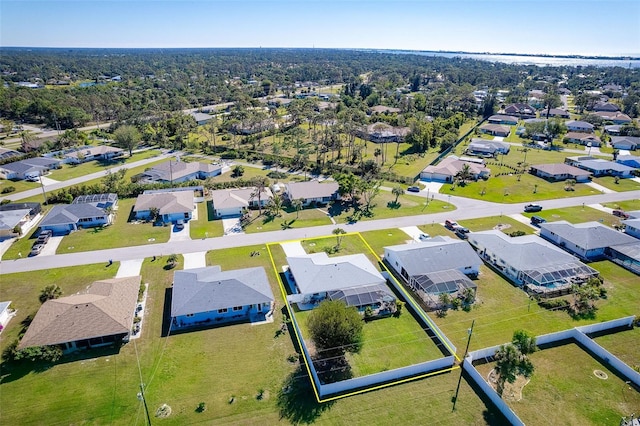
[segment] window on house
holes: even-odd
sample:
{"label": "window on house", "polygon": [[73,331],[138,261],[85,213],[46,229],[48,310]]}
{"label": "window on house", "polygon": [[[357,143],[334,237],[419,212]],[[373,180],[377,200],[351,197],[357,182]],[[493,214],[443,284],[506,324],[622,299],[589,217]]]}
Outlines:
{"label": "window on house", "polygon": [[195,315],[192,313],[188,314],[187,313],[186,317],[192,317]]}
{"label": "window on house", "polygon": [[218,313],[223,314],[221,313],[225,313],[229,310],[226,308],[222,308],[224,309],[220,309],[219,308]]}
{"label": "window on house", "polygon": [[244,308],[241,306],[235,306],[234,308],[233,306],[233,311],[240,311]]}

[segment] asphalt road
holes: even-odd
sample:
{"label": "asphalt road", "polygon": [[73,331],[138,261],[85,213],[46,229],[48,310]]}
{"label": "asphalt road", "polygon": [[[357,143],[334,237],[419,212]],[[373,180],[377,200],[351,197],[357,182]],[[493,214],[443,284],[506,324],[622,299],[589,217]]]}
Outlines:
{"label": "asphalt road", "polygon": [[[430,225],[437,226],[446,219],[458,220],[518,213],[522,213],[524,203],[510,204],[502,204],[436,194],[436,199],[450,202],[458,208],[453,211],[441,210],[437,212],[429,212],[429,206],[425,209],[427,213],[423,215],[364,221],[351,224],[332,225],[249,234],[230,235],[222,237],[120,248],[69,254],[2,261],[0,265],[0,274],[13,273],[98,263],[103,262],[106,266],[109,259],[118,261],[173,254],[191,253],[219,249],[252,245],[330,235],[333,229],[340,227],[349,232],[358,232],[421,225]],[[544,209],[558,208],[627,200],[640,198],[640,191],[629,191],[608,194],[540,201]],[[426,198],[427,193],[417,194]]]}

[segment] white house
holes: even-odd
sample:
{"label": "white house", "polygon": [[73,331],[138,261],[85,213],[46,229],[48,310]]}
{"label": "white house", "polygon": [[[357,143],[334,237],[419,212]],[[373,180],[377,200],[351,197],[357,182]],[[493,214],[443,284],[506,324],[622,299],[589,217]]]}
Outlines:
{"label": "white house", "polygon": [[565,122],[566,126],[569,131],[578,132],[593,133],[594,127],[593,125],[587,122],[581,121],[572,120]]}
{"label": "white house", "polygon": [[[245,209],[254,208],[258,208],[258,197],[256,192],[256,188],[241,188],[239,189],[226,189],[211,191],[212,204],[214,211],[214,215],[219,218],[241,216]],[[260,196],[260,204],[263,209],[268,204],[273,195],[269,188],[264,188]]]}

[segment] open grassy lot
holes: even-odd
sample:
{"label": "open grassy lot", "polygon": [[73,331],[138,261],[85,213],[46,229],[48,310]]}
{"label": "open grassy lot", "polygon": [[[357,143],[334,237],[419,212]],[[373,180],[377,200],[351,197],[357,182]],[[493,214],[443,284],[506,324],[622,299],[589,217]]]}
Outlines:
{"label": "open grassy lot", "polygon": [[629,191],[640,190],[640,183],[635,181],[631,179],[619,179],[617,184],[615,181],[615,177],[607,176],[605,177],[593,178],[592,180],[593,182],[603,186],[617,192]]}
{"label": "open grassy lot", "polygon": [[620,209],[628,211],[640,210],[640,200],[627,200],[625,201],[621,201],[602,204],[607,207],[614,209]]}
{"label": "open grassy lot", "polygon": [[63,238],[57,250],[57,254],[71,253],[128,246],[162,243],[169,240],[171,227],[154,226],[150,223],[134,223],[128,221],[136,199],[119,199],[117,214],[113,224],[103,228],[90,228],[74,232]]}
{"label": "open grassy lot", "polygon": [[[23,180],[18,180],[16,181],[4,179],[0,179],[0,191],[4,190],[5,188],[12,187],[14,188],[14,191],[6,193],[0,193],[0,197],[11,199],[12,195],[24,191],[40,187],[40,182],[30,182]],[[42,195],[40,195],[40,200],[42,200]]]}
{"label": "open grassy lot", "polygon": [[630,315],[637,315],[640,304],[640,295],[637,291],[637,276],[630,272],[608,261],[590,263],[590,266],[599,271],[604,279],[608,297],[597,302],[598,308],[595,319],[583,320],[573,320],[566,312],[545,310],[529,299],[525,292],[513,286],[486,266],[482,265],[479,279],[475,282],[478,286],[477,295],[478,301],[469,312],[450,310],[445,318],[438,318],[434,315],[430,315],[436,323],[457,348],[464,347],[468,336],[467,330],[475,318],[475,325],[471,345],[472,350],[509,342],[515,329],[524,329],[536,335],[567,329],[581,325],[610,320]]}
{"label": "open grassy lot", "polygon": [[60,169],[54,170],[51,173],[48,177],[55,180],[62,181],[82,176],[101,171],[105,171],[109,168],[126,164],[145,159],[154,157],[161,153],[159,150],[145,150],[147,151],[138,152],[129,157],[128,154],[124,157],[110,161],[100,162],[102,161],[91,161],[77,165],[69,164],[64,164]]}
{"label": "open grassy lot", "polygon": [[[355,233],[351,235],[341,236],[340,249],[338,252],[329,254],[330,257],[335,257],[356,254],[365,254],[374,265],[378,265],[378,259],[375,253],[373,253],[369,250],[361,237]],[[326,252],[330,253],[337,243],[337,236],[330,236],[332,237],[318,238],[303,240],[301,244],[305,251],[309,254],[322,252]]]}
{"label": "open grassy lot", "polygon": [[447,183],[440,188],[440,193],[454,195],[500,203],[512,203],[527,202],[539,200],[565,198],[598,194],[601,192],[584,184],[576,184],[573,191],[565,191],[565,182],[550,182],[527,173],[522,174],[519,181],[516,174],[496,176],[501,168],[489,165],[493,175],[486,181],[481,180],[469,183],[464,186],[453,186]]}
{"label": "open grassy lot", "polygon": [[264,214],[260,217],[258,211],[251,211],[251,223],[245,227],[245,233],[252,233],[281,230],[291,228],[301,228],[314,226],[329,225],[332,223],[328,216],[328,212],[326,208],[309,208],[301,210],[297,212],[293,209],[288,207],[281,211],[281,215],[277,217],[268,216]]}
{"label": "open grassy lot", "polygon": [[[590,424],[596,425],[611,424],[618,424],[622,416],[628,416],[635,412],[640,405],[640,393],[631,388],[612,371],[575,344],[568,344],[533,353],[530,357],[535,369],[530,382],[524,387],[522,400],[508,403],[525,424],[549,424],[551,415],[553,424],[579,425]],[[491,363],[478,366],[478,370],[486,377],[495,364]],[[605,381],[598,378],[593,374],[594,370],[600,370],[606,373],[608,377]]]}
{"label": "open grassy lot", "polygon": [[468,228],[473,232],[490,230],[499,228],[503,233],[508,234],[518,231],[524,232],[527,234],[531,234],[535,233],[535,229],[512,218],[504,215],[502,216],[497,216],[480,218],[478,219],[464,220],[457,222],[461,225]]}
{"label": "open grassy lot", "polygon": [[637,327],[630,330],[623,331],[602,336],[596,337],[594,339],[597,343],[620,359],[629,366],[636,369],[640,368],[640,351],[638,351],[638,342],[640,342],[640,328]]}
{"label": "open grassy lot", "polygon": [[205,202],[197,203],[198,219],[190,221],[190,235],[192,239],[196,239],[216,237],[222,236],[224,232],[222,220],[214,218],[213,209],[211,201],[207,201]]}
{"label": "open grassy lot", "polygon": [[609,226],[613,226],[620,223],[620,218],[613,215],[587,206],[583,207],[578,206],[565,208],[544,210],[540,212],[532,213],[522,213],[524,216],[529,217],[536,215],[545,219],[549,222],[564,220],[571,223],[579,223],[593,221],[597,221]]}

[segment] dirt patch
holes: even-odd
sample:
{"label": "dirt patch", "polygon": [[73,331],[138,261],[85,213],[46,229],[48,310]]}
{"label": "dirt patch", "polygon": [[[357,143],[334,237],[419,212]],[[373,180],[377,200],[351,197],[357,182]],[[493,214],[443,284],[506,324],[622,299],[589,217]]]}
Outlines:
{"label": "dirt patch", "polygon": [[492,228],[495,230],[501,231],[503,230],[511,228],[512,225],[510,224],[498,224]]}
{"label": "dirt patch", "polygon": [[156,411],[155,413],[155,417],[161,418],[165,418],[171,415],[172,410],[171,407],[166,404],[162,404]]}
{"label": "dirt patch", "polygon": [[[517,377],[514,383],[510,383],[506,382],[503,389],[502,398],[504,401],[515,402],[521,401],[523,397],[523,389],[531,380],[523,376],[517,376]],[[498,372],[494,369],[488,374],[487,381],[497,393],[498,377]]]}

